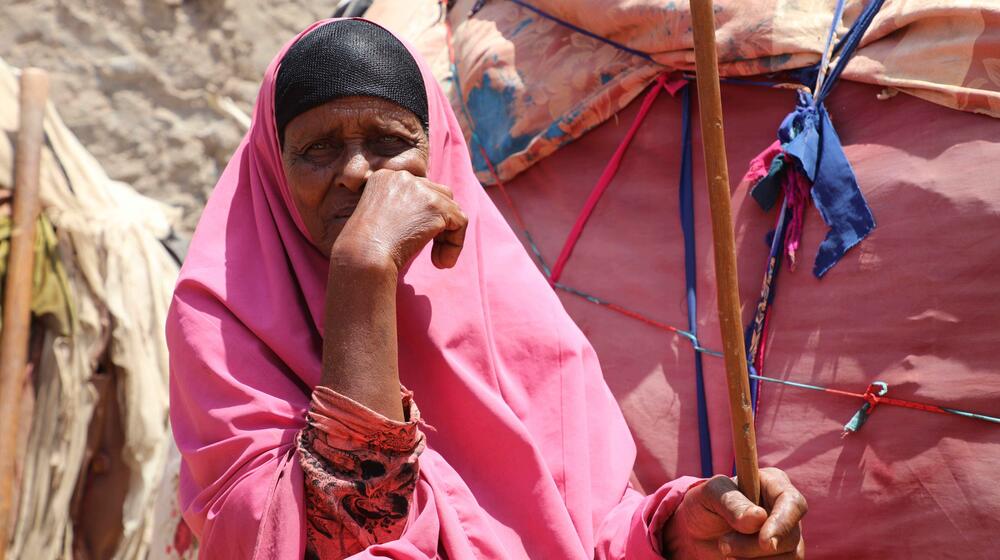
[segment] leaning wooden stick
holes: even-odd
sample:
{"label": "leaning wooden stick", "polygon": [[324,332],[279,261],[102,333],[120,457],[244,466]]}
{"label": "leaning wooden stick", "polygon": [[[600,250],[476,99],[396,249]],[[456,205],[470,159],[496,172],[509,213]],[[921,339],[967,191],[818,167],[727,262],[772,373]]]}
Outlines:
{"label": "leaning wooden stick", "polygon": [[712,219],[719,319],[722,334],[729,398],[738,485],[743,494],[756,504],[760,504],[760,486],[755,433],[750,395],[746,356],[742,332],[733,225],[730,204],[730,188],[724,139],[720,88],[717,61],[713,4],[712,0],[691,0],[699,109]]}
{"label": "leaning wooden stick", "polygon": [[40,209],[39,188],[40,163],[43,138],[43,120],[49,85],[47,72],[39,69],[29,68],[22,71],[20,82],[20,120],[16,146],[11,237],[4,293],[2,330],[0,334],[0,560],[5,558],[13,512],[14,481],[21,395],[24,387],[27,370],[36,223]]}

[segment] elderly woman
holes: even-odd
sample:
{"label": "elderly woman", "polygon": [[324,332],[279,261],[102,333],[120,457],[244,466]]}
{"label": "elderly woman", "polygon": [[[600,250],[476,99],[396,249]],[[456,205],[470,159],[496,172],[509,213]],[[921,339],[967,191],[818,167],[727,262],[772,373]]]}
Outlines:
{"label": "elderly woman", "polygon": [[803,557],[800,523],[806,503],[780,470],[761,472],[767,511],[744,500],[728,477],[674,480],[646,497],[628,485],[635,449],[628,428],[603,379],[595,354],[475,179],[461,131],[445,97],[422,61],[388,31],[363,20],[326,20],[304,31],[274,59],[261,86],[250,131],[226,168],[204,212],[178,283],[167,327],[171,356],[171,419],[183,460],[180,493],[186,519],[199,536],[205,558],[533,558],[537,559]]}

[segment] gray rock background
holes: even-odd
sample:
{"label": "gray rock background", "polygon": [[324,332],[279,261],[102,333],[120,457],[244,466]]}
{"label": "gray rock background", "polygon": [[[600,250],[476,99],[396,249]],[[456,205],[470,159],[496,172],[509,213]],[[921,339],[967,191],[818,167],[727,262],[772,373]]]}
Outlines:
{"label": "gray rock background", "polygon": [[241,124],[214,106],[211,98],[230,98],[244,113],[250,113],[264,70],[282,44],[313,21],[331,15],[338,1],[270,0],[5,0],[0,7],[0,57],[17,67],[40,66],[52,74],[52,98],[64,120],[113,178],[129,183],[138,191],[184,210],[179,233],[191,233],[214,183],[243,135]]}

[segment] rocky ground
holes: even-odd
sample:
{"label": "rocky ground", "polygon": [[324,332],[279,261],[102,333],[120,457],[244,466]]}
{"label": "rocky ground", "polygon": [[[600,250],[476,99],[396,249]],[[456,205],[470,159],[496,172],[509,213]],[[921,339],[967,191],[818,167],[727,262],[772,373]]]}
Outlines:
{"label": "rocky ground", "polygon": [[284,41],[316,19],[330,16],[338,2],[334,0],[5,0],[0,10],[0,56],[14,66],[40,66],[52,72],[52,97],[65,121],[114,178],[132,184],[138,191],[184,209],[180,232],[192,231],[203,205],[224,165],[242,137],[243,126],[223,109],[228,97],[241,112],[250,113],[264,69]]}

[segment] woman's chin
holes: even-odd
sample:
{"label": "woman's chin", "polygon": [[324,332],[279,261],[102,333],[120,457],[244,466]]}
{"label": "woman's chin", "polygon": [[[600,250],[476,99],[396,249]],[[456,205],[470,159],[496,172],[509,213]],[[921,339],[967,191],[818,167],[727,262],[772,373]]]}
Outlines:
{"label": "woman's chin", "polygon": [[322,253],[328,257],[330,256],[333,246],[340,235],[347,220],[331,220],[327,222],[327,234],[320,239],[312,241],[313,246]]}

